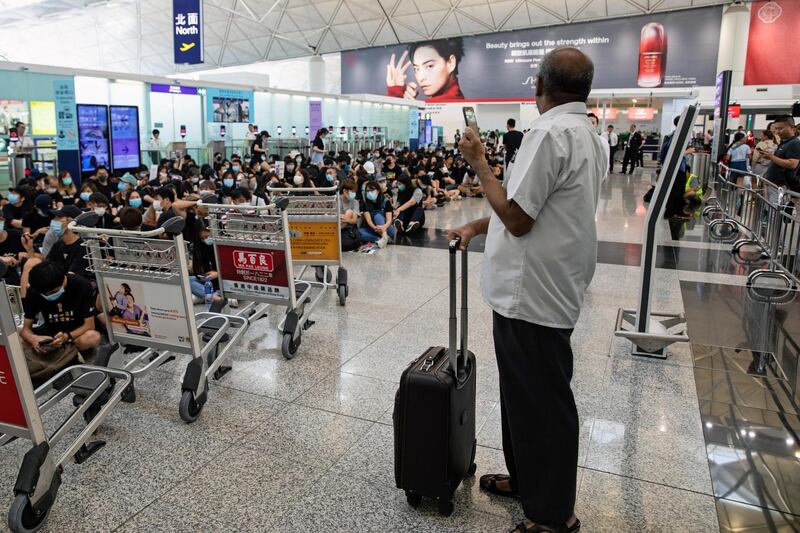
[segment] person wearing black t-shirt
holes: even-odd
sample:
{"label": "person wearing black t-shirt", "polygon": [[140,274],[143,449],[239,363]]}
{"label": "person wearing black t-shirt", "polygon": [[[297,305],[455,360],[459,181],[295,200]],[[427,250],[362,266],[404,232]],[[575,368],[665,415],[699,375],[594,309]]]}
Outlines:
{"label": "person wearing black t-shirt", "polygon": [[513,162],[515,153],[519,148],[523,138],[523,134],[515,129],[516,121],[512,118],[507,119],[507,125],[508,131],[502,136],[502,142],[505,148],[505,163],[507,165]]}
{"label": "person wearing black t-shirt", "polygon": [[[79,276],[67,273],[53,261],[45,260],[31,269],[28,279],[30,285],[23,300],[24,322],[20,334],[28,361],[47,360],[53,351],[72,344],[80,352],[86,352],[99,346],[101,338],[99,333],[95,330],[95,297],[90,283]],[[34,328],[33,325],[40,313],[44,320],[43,324]],[[47,372],[51,375],[61,369],[48,367]],[[65,367],[75,361],[65,361]],[[31,377],[47,378],[40,374]]]}
{"label": "person wearing black t-shirt", "polygon": [[105,166],[99,166],[94,177],[89,179],[94,183],[97,188],[97,191],[103,193],[108,199],[112,196],[115,190],[109,182],[109,173]]}
{"label": "person wearing black t-shirt", "polygon": [[162,187],[155,192],[154,201],[151,208],[155,213],[156,227],[161,227],[167,221],[176,216],[186,219],[188,214],[188,210],[196,205],[197,201],[189,200],[176,199],[174,190],[167,187]]}
{"label": "person wearing black t-shirt", "polygon": [[11,188],[7,196],[8,203],[2,209],[4,218],[9,227],[13,227],[17,229],[22,229],[22,219],[26,213],[32,210],[32,206],[21,188]]}
{"label": "person wearing black t-shirt", "polygon": [[49,194],[40,194],[35,198],[34,205],[34,210],[30,211],[23,216],[22,221],[22,228],[24,233],[30,233],[36,242],[48,231],[52,217],[51,209],[53,200]]}
{"label": "person wearing black t-shirt", "polygon": [[21,240],[22,234],[19,230],[5,227],[5,221],[0,213],[0,262],[4,263],[8,267],[6,273],[2,278],[7,284],[18,286],[20,283],[20,278],[16,268],[21,260],[20,254],[24,251]]}

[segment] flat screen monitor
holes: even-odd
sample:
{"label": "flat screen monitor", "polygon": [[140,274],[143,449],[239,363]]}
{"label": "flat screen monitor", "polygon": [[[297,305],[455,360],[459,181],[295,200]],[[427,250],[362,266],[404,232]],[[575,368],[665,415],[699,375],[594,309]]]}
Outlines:
{"label": "flat screen monitor", "polygon": [[139,147],[139,119],[137,106],[124,106],[110,105],[111,136],[111,151],[112,163],[115,173],[119,173],[137,169],[141,163]]}
{"label": "flat screen monitor", "polygon": [[81,171],[85,174],[93,174],[100,165],[110,168],[108,113],[108,105],[77,104],[79,142],[81,162]]}

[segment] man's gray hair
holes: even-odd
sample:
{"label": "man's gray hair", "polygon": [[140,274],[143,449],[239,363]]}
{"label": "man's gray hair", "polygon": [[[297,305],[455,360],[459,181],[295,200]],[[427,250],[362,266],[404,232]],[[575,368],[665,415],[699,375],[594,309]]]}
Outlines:
{"label": "man's gray hair", "polygon": [[593,65],[590,60],[585,68],[579,68],[571,66],[565,66],[565,62],[557,58],[558,53],[566,48],[558,48],[545,55],[539,67],[538,76],[542,81],[542,89],[544,93],[558,97],[562,96],[577,101],[585,102],[588,98],[592,85],[594,70]]}

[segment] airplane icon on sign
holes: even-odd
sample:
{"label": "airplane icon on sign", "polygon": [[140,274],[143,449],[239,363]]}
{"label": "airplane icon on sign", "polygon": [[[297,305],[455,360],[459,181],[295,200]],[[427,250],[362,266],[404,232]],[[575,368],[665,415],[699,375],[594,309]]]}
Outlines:
{"label": "airplane icon on sign", "polygon": [[180,49],[181,52],[185,52],[189,50],[194,47],[196,43],[182,43]]}

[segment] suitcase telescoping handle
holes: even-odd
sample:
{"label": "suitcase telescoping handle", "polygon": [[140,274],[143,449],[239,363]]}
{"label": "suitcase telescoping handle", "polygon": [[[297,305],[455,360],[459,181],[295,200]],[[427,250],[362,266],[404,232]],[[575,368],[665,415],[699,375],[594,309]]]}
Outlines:
{"label": "suitcase telescoping handle", "polygon": [[462,254],[461,283],[461,317],[460,350],[456,347],[458,332],[458,320],[456,314],[456,253],[461,243],[461,238],[457,237],[449,242],[449,276],[450,286],[449,295],[450,299],[449,326],[449,354],[450,364],[455,376],[460,380],[464,377],[467,359],[468,317],[468,304],[467,300],[468,288],[468,271],[467,250],[465,246]]}

